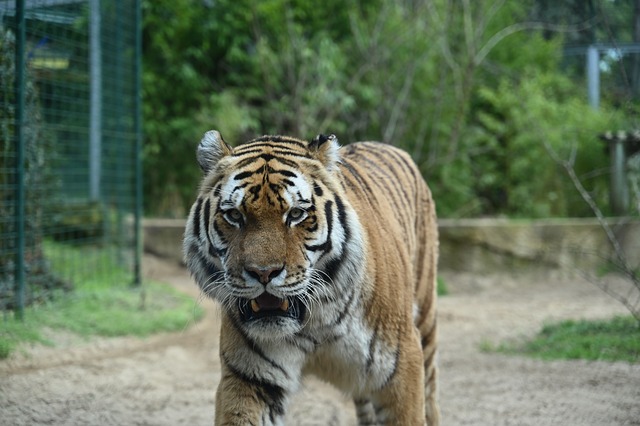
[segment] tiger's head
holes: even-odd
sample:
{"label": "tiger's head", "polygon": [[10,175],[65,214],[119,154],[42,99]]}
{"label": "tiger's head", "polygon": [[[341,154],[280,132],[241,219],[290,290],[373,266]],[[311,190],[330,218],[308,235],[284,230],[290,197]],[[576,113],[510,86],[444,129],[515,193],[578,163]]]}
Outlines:
{"label": "tiger's head", "polygon": [[197,158],[204,175],[197,200],[191,210],[185,233],[184,248],[186,264],[204,292],[219,301],[231,319],[255,339],[290,336],[301,330],[309,319],[312,309],[321,306],[320,300],[331,298],[331,286],[347,251],[352,225],[352,212],[340,195],[341,189],[334,176],[339,158],[339,147],[336,137],[320,135],[310,142],[279,136],[264,136],[233,148],[225,142],[217,131],[208,131],[197,148]]}

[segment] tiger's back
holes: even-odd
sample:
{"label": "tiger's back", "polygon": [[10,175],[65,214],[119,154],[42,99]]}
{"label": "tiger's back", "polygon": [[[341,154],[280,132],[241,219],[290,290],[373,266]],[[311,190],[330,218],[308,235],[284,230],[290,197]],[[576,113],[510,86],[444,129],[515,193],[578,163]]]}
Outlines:
{"label": "tiger's back", "polygon": [[435,285],[437,254],[437,232],[434,203],[428,188],[411,158],[404,152],[389,145],[365,141],[340,148],[334,136],[319,136],[310,142],[279,136],[265,136],[232,149],[217,132],[209,132],[199,146],[198,158],[205,174],[198,199],[192,208],[185,233],[185,261],[202,290],[223,304],[220,356],[224,367],[216,401],[216,424],[281,425],[289,395],[299,387],[302,373],[313,372],[354,396],[360,424],[438,425],[439,419],[437,404]]}
{"label": "tiger's back", "polygon": [[[379,243],[372,242],[373,249],[388,251],[389,244],[395,244],[391,251],[400,255],[403,269],[412,272],[412,279],[406,284],[412,284],[415,295],[413,302],[428,305],[433,302],[429,299],[436,276],[438,240],[435,209],[431,193],[415,163],[407,153],[391,145],[374,142],[358,142],[342,148],[341,162],[342,180],[347,196],[361,218],[366,218],[363,223],[372,238],[379,238]],[[397,255],[381,256],[382,261],[389,261],[391,267],[398,267],[392,260]]]}
{"label": "tiger's back", "polygon": [[340,170],[345,194],[361,219],[368,240],[368,270],[375,274],[371,279],[376,297],[369,299],[366,311],[370,313],[368,322],[375,325],[379,336],[398,346],[396,331],[393,326],[385,326],[395,322],[393,312],[412,316],[413,322],[418,329],[425,375],[425,388],[427,417],[432,420],[429,424],[439,424],[439,414],[436,399],[437,369],[435,356],[437,347],[436,318],[436,282],[438,247],[438,233],[436,221],[435,205],[431,193],[415,163],[407,153],[391,145],[374,142],[359,142],[342,147]]}

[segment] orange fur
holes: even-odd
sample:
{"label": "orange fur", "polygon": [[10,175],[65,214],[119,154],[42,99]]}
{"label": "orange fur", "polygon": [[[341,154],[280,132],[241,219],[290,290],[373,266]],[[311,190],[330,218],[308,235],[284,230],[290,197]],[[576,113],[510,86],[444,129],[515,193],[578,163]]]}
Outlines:
{"label": "orange fur", "polygon": [[267,136],[232,149],[217,132],[208,132],[198,149],[198,158],[205,175],[200,194],[192,209],[185,234],[185,260],[201,289],[222,303],[224,309],[220,351],[223,368],[216,404],[216,424],[281,425],[288,399],[299,384],[303,373],[314,373],[354,396],[360,421],[391,425],[438,425],[436,346],[436,271],[438,243],[434,201],[418,169],[407,154],[391,146],[372,142],[354,144],[340,148],[334,136],[319,136],[309,143],[289,137]]}

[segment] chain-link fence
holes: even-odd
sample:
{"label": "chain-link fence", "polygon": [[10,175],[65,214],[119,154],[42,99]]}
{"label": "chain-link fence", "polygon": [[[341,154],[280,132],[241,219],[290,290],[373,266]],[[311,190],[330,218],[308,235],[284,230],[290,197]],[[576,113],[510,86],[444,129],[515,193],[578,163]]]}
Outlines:
{"label": "chain-link fence", "polygon": [[13,310],[21,317],[25,305],[69,289],[87,276],[135,282],[140,281],[141,145],[140,65],[141,61],[140,18],[140,0],[13,0],[0,2],[0,253],[0,309],[6,313]]}

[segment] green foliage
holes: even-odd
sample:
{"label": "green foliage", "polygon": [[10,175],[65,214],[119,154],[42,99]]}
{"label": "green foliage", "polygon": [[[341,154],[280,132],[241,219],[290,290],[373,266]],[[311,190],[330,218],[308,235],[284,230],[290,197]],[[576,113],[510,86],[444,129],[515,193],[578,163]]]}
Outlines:
{"label": "green foliage", "polygon": [[488,344],[483,345],[484,350],[495,350],[511,354],[525,354],[546,360],[563,359],[578,359],[612,361],[624,361],[634,363],[640,363],[640,325],[634,317],[617,317],[610,320],[590,321],[565,321],[544,326],[538,335],[531,340],[524,343],[505,343],[496,348],[491,348]]}
{"label": "green foliage", "polygon": [[483,87],[478,91],[475,111],[468,142],[478,152],[459,167],[470,167],[474,182],[473,191],[469,194],[481,211],[491,214],[505,214],[518,217],[588,216],[592,213],[568,180],[563,169],[551,156],[556,155],[564,161],[570,161],[575,154],[575,170],[600,205],[605,205],[608,176],[601,172],[607,169],[609,160],[605,155],[606,147],[596,136],[616,126],[617,114],[605,108],[595,111],[582,100],[571,81],[558,73],[528,72],[518,81],[502,80],[496,88]]}
{"label": "green foliage", "polygon": [[306,2],[272,0],[260,2],[223,0],[214,2],[193,2],[185,0],[144,1],[144,36],[146,49],[144,58],[145,182],[147,208],[159,214],[182,216],[193,195],[200,173],[194,160],[196,142],[207,129],[219,128],[226,139],[233,143],[264,133],[274,132],[312,135],[317,133],[317,116],[347,109],[354,104],[341,88],[348,73],[343,53],[338,47],[337,40],[348,34],[349,12],[358,7],[345,8],[343,2],[334,0],[320,8]]}
{"label": "green foliage", "polygon": [[[162,331],[178,331],[202,317],[204,311],[195,305],[193,300],[166,284],[150,282],[139,288],[129,286],[129,273],[110,257],[107,249],[96,247],[74,247],[59,243],[45,242],[46,257],[51,260],[51,267],[56,273],[74,276],[76,287],[74,292],[69,294],[58,293],[52,300],[27,308],[23,322],[7,316],[0,326],[0,359],[5,358],[22,343],[33,342],[51,345],[55,343],[47,340],[43,332],[46,328],[70,331],[82,337],[98,336],[119,336],[126,335],[145,336]],[[78,268],[79,262],[86,268]]]}
{"label": "green foliage", "polygon": [[144,152],[144,180],[147,208],[151,210],[164,210],[169,213],[181,214],[184,209],[181,205],[177,212],[170,212],[174,204],[182,205],[187,195],[192,195],[194,190],[193,183],[199,179],[199,171],[186,162],[194,157],[195,145],[201,135],[194,125],[194,119],[214,89],[207,75],[208,71],[217,69],[215,56],[218,37],[214,37],[213,30],[217,20],[211,19],[210,11],[202,3],[183,0],[143,1],[144,32],[143,85],[143,110],[145,141]]}
{"label": "green foliage", "polygon": [[147,209],[155,214],[183,216],[192,199],[200,175],[192,152],[203,132],[216,127],[231,145],[265,133],[291,134],[303,138],[329,132],[337,134],[342,143],[375,139],[398,145],[410,152],[431,184],[441,216],[509,215],[533,217],[590,214],[546,151],[543,141],[565,157],[574,143],[578,148],[576,168],[598,200],[606,199],[606,182],[601,172],[607,161],[597,137],[600,131],[616,129],[620,120],[605,103],[598,114],[587,107],[583,81],[564,77],[560,67],[564,38],[522,24],[537,19],[541,0],[510,2],[390,1],[331,0],[320,5],[300,0],[229,0],[195,2],[159,0],[145,2],[145,146]]}
{"label": "green foliage", "polygon": [[208,104],[197,116],[196,125],[203,133],[211,127],[213,123],[217,123],[217,129],[223,135],[226,140],[233,141],[242,140],[249,135],[254,134],[259,127],[251,109],[241,100],[241,95],[236,93],[232,88],[218,93],[214,93],[209,97]]}

